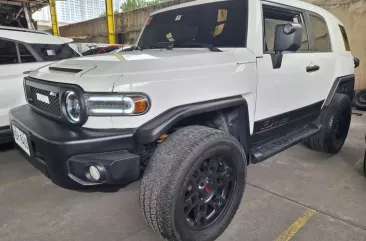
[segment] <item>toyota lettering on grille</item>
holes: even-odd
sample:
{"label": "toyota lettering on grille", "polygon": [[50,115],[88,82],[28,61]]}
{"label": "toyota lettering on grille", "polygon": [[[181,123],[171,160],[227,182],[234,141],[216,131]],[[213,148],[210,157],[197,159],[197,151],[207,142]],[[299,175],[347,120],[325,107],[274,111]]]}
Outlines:
{"label": "toyota lettering on grille", "polygon": [[50,103],[49,97],[38,93],[36,93],[37,100],[38,100],[47,104],[51,104]]}

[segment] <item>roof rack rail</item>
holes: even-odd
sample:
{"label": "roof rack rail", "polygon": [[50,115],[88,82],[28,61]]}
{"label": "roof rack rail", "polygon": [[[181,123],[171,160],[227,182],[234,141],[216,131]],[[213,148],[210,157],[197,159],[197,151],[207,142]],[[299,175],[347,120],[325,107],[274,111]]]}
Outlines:
{"label": "roof rack rail", "polygon": [[52,35],[49,33],[44,31],[34,30],[24,28],[10,27],[4,26],[0,26],[0,30],[8,30],[12,31],[27,32],[41,34],[48,35]]}

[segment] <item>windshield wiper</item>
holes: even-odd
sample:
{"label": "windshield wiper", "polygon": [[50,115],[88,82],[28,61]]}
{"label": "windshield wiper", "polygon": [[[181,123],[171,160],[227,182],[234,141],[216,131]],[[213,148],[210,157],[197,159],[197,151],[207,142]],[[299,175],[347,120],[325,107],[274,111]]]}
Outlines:
{"label": "windshield wiper", "polygon": [[142,51],[143,49],[143,48],[137,45],[132,45],[134,46],[127,47],[122,49],[121,51],[124,52],[137,50]]}
{"label": "windshield wiper", "polygon": [[137,45],[133,45],[135,46],[132,46],[134,50],[141,50],[139,51],[143,50],[143,48]]}
{"label": "windshield wiper", "polygon": [[168,50],[172,50],[173,48],[174,42],[157,42],[154,47],[157,48],[164,48]]}
{"label": "windshield wiper", "polygon": [[192,45],[201,46],[206,48],[213,52],[223,52],[223,51],[214,46],[215,45],[205,43],[197,42],[192,42],[188,44],[185,45],[189,46]]}

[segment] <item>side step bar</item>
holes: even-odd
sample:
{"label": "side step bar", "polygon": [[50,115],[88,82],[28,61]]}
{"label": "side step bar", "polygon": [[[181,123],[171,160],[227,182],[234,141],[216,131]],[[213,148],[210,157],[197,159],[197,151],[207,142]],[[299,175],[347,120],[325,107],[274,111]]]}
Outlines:
{"label": "side step bar", "polygon": [[251,151],[251,163],[258,163],[263,161],[299,143],[306,138],[311,136],[320,132],[320,128],[314,124],[310,124],[300,129],[295,130],[288,134],[272,141],[264,144],[260,146],[254,147]]}

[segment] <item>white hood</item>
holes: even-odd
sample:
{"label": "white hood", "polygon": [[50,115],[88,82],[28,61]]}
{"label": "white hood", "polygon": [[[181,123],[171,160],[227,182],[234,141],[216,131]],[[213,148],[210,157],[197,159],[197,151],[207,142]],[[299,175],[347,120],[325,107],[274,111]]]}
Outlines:
{"label": "white hood", "polygon": [[[141,75],[148,75],[151,77],[147,81],[154,81],[153,74],[178,71],[201,68],[231,64],[235,64],[238,58],[232,49],[223,49],[223,52],[212,52],[206,49],[197,48],[197,49],[152,50],[134,51],[99,55],[70,59],[61,61],[31,73],[31,77],[57,82],[77,84],[87,91],[112,91],[116,81],[121,82],[125,82],[122,76]],[[254,62],[255,58],[248,49],[243,57],[243,62]]]}

